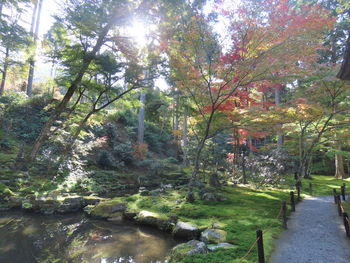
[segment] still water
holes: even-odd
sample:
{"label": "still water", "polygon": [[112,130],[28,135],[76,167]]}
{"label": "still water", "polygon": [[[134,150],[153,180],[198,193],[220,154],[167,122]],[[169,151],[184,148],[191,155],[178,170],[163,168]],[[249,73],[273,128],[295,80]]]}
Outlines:
{"label": "still water", "polygon": [[0,263],[97,263],[146,263],[165,262],[165,258],[170,249],[179,243],[179,241],[173,240],[172,236],[151,228],[134,225],[130,223],[112,223],[100,220],[96,220],[88,218],[81,214],[47,216],[43,216],[34,214],[25,214],[18,212],[13,212],[9,213],[0,213]]}

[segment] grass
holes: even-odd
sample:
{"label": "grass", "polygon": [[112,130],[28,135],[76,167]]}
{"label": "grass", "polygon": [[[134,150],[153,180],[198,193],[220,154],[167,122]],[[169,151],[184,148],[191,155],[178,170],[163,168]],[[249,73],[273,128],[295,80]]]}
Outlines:
{"label": "grass", "polygon": [[303,186],[307,188],[308,189],[310,183],[312,184],[313,194],[314,196],[318,196],[333,195],[333,189],[336,188],[338,193],[340,193],[340,186],[342,186],[344,182],[346,186],[346,188],[350,190],[350,179],[346,179],[344,180],[340,179],[336,179],[332,176],[315,176],[317,175],[311,177],[314,179],[304,179],[303,182]]}
{"label": "grass", "polygon": [[[194,255],[186,257],[181,262],[211,262],[239,262],[239,260],[249,249],[256,239],[256,230],[260,229],[264,230],[265,254],[269,257],[273,249],[274,240],[282,230],[280,218],[277,218],[281,205],[281,200],[285,200],[289,197],[289,192],[285,190],[271,189],[258,190],[245,187],[231,186],[221,188],[220,194],[229,200],[221,202],[211,202],[197,201],[193,203],[182,202],[181,204],[177,204],[177,200],[183,200],[185,195],[185,191],[170,191],[167,195],[159,196],[141,196],[137,194],[129,197],[115,198],[107,202],[103,202],[95,208],[106,216],[106,211],[109,211],[108,206],[115,205],[120,202],[127,202],[130,210],[136,211],[145,210],[168,216],[175,213],[181,221],[189,222],[196,225],[201,228],[210,228],[213,223],[218,223],[223,230],[227,231],[228,242],[237,245],[238,249],[223,250],[204,255]],[[256,262],[256,249],[253,249],[251,253],[244,262]]]}
{"label": "grass", "polygon": [[[222,188],[218,191],[220,195],[226,197],[228,201],[218,202],[211,202],[197,201],[193,203],[187,203],[183,201],[186,193],[180,190],[174,190],[165,195],[157,196],[141,196],[138,194],[127,197],[115,198],[109,201],[111,206],[121,202],[128,203],[129,209],[133,211],[145,210],[168,216],[175,213],[179,218],[179,220],[192,223],[201,228],[210,228],[213,223],[218,223],[223,230],[227,231],[228,242],[237,245],[237,249],[223,250],[203,255],[195,255],[187,256],[179,262],[184,263],[189,263],[204,262],[210,263],[217,262],[223,263],[230,262],[234,263],[241,262],[252,263],[257,261],[257,252],[255,247],[247,257],[242,261],[240,261],[254,242],[256,238],[256,230],[261,228],[264,232],[264,245],[266,258],[269,259],[273,250],[276,239],[283,230],[281,226],[281,220],[278,216],[280,209],[282,200],[287,200],[289,204],[289,192],[294,186],[294,178],[288,178],[281,189],[270,188],[258,189],[241,186],[227,186]],[[315,175],[312,180],[303,179],[303,185],[302,192],[303,196],[309,195],[309,183],[313,184],[313,195],[332,195],[332,189],[335,188],[339,189],[344,182],[350,190],[350,180],[341,180],[328,176],[319,176]],[[105,211],[109,204],[101,203],[101,207]],[[182,200],[180,204],[176,202]],[[350,204],[348,208],[350,211]]]}

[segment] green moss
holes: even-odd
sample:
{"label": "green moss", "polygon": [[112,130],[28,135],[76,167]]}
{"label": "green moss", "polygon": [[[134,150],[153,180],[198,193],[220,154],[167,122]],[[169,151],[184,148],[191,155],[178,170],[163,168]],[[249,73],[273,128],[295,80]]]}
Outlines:
{"label": "green moss", "polygon": [[92,216],[104,218],[115,217],[119,215],[118,213],[112,213],[112,207],[113,207],[122,202],[122,199],[120,198],[117,198],[101,202],[93,208],[91,209],[90,213]]}
{"label": "green moss", "polygon": [[15,195],[5,184],[1,183],[0,184],[0,196],[5,197],[7,197]]}

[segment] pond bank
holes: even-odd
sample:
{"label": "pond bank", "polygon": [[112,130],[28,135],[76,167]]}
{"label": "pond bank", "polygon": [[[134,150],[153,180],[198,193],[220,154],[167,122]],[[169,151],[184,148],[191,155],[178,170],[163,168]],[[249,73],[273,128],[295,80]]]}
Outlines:
{"label": "pond bank", "polygon": [[136,225],[131,222],[109,222],[87,218],[84,214],[80,213],[68,214],[64,215],[44,216],[37,214],[22,213],[23,212],[0,212],[0,219],[0,262],[15,263],[19,262],[34,263],[70,262],[75,263],[87,262],[91,263],[112,262],[164,262],[171,248],[179,244],[182,240],[176,240],[170,235],[149,227]]}

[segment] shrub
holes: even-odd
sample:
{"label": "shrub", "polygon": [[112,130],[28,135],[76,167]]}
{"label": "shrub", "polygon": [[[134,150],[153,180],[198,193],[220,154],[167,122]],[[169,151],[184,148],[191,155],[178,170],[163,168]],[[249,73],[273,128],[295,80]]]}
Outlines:
{"label": "shrub", "polygon": [[148,150],[148,145],[144,143],[135,143],[133,147],[134,149],[133,156],[138,160],[144,160],[146,157]]}
{"label": "shrub", "polygon": [[116,167],[116,162],[113,156],[109,151],[106,150],[102,150],[99,155],[97,160],[97,164],[101,167],[105,169],[112,169]]}

